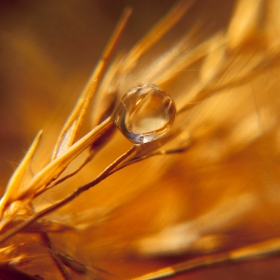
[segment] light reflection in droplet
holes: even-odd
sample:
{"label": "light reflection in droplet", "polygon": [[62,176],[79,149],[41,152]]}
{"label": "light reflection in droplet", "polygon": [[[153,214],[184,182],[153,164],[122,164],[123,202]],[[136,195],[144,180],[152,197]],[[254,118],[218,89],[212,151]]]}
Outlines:
{"label": "light reflection in droplet", "polygon": [[174,121],[176,113],[175,105],[171,97],[157,86],[152,84],[143,83],[127,91],[113,114],[112,119],[121,132],[131,141],[136,144],[140,144],[153,141],[159,138],[169,130]]}

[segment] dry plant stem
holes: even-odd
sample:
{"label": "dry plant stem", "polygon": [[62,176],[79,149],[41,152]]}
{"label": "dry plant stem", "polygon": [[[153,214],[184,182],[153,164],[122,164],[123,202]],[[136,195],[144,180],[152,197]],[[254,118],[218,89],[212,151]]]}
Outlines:
{"label": "dry plant stem", "polygon": [[[52,212],[65,205],[73,200],[81,194],[86,191],[93,187],[112,174],[116,171],[115,168],[129,156],[134,152],[137,146],[135,144],[133,147],[123,154],[112,163],[92,181],[76,189],[74,192],[58,202],[46,208],[35,214],[29,218],[25,221],[19,224],[10,230],[9,230],[0,237],[0,243],[5,241],[38,219]],[[111,171],[114,170],[114,172]]]}
{"label": "dry plant stem", "polygon": [[280,238],[277,238],[247,246],[234,250],[228,252],[215,254],[207,256],[203,256],[195,259],[180,263],[173,266],[167,267],[151,273],[138,277],[131,279],[134,280],[162,279],[173,276],[177,274],[190,271],[199,268],[207,267],[217,265],[224,263],[250,261],[262,258],[271,256],[275,254],[280,254]]}
{"label": "dry plant stem", "polygon": [[[215,83],[210,83],[214,85],[212,87],[208,85],[201,88],[197,93],[196,97],[190,102],[182,102],[184,105],[178,109],[177,113],[180,114],[193,107],[199,103],[215,94],[220,92],[220,91],[240,86],[251,80],[255,78],[266,71],[266,69],[270,69],[277,66],[278,61],[279,63],[280,55],[276,55],[278,56],[265,58],[264,57],[263,61],[248,73],[244,76],[233,79],[230,82],[216,86]],[[219,80],[217,79],[215,78],[215,80]]]}
{"label": "dry plant stem", "polygon": [[43,242],[47,247],[50,251],[51,256],[55,264],[58,268],[62,275],[65,280],[70,280],[71,278],[70,274],[61,262],[56,253],[54,249],[51,241],[49,237],[45,232],[41,232],[40,235]]}
{"label": "dry plant stem", "polygon": [[[56,265],[62,276],[65,280],[70,280],[71,278],[71,277],[69,273],[60,260],[56,253],[53,245],[48,233],[41,231],[40,230],[39,235],[44,245],[49,249],[49,253],[55,265]],[[32,206],[32,210],[34,211],[34,209]]]}
{"label": "dry plant stem", "polygon": [[129,165],[136,163],[149,158],[151,157],[163,155],[168,155],[172,154],[183,153],[189,147],[183,147],[181,148],[169,150],[160,150],[156,152],[143,156],[135,157],[128,161],[123,163],[123,164],[116,167],[116,169],[112,170],[111,173],[112,174],[115,172],[120,170],[128,166]]}
{"label": "dry plant stem", "polygon": [[77,174],[80,171],[91,161],[94,155],[94,152],[92,151],[91,150],[89,154],[84,161],[76,170],[69,174],[56,181],[52,184],[48,185],[44,188],[40,189],[42,190],[37,191],[35,197],[39,196],[41,194],[45,191],[58,185],[70,178]]}
{"label": "dry plant stem", "polygon": [[90,153],[83,163],[73,172],[67,175],[56,181],[55,182],[54,184],[49,186],[47,189],[49,189],[59,184],[60,184],[70,178],[74,176],[75,175],[85,167],[92,159],[94,155],[94,152],[92,151],[90,151]]}
{"label": "dry plant stem", "polygon": [[12,199],[14,194],[17,193],[23,178],[26,173],[26,167],[28,167],[33,156],[37,148],[43,133],[42,129],[37,135],[34,140],[30,148],[23,159],[11,178],[8,184],[5,192],[4,195],[1,200],[0,205],[0,220],[2,219],[3,211],[8,201]]}
{"label": "dry plant stem", "polygon": [[57,141],[53,154],[52,159],[54,159],[57,157],[74,143],[75,138],[82,123],[86,112],[91,100],[99,85],[104,75],[105,71],[108,66],[109,61],[112,55],[120,36],[131,14],[132,10],[128,7],[124,12],[119,23],[116,28],[107,46],[104,51],[100,60],[97,66],[88,82],[76,105],[65,124]]}
{"label": "dry plant stem", "polygon": [[[21,205],[13,210],[13,212],[6,218],[1,221],[0,225],[2,227],[9,222],[20,209],[24,208],[27,204],[31,202],[33,198],[45,191],[47,186],[54,180],[63,172],[70,162],[71,162],[82,152],[87,148],[96,140],[102,138],[104,134],[113,124],[111,118],[109,118],[96,127],[73,145],[67,150],[67,152],[54,160],[37,174],[33,178],[26,187],[25,191],[18,195],[15,200],[21,200]],[[6,200],[6,207],[12,201]]]}
{"label": "dry plant stem", "polygon": [[130,60],[132,68],[137,60],[148,50],[166,34],[182,17],[186,12],[192,5],[195,1],[189,1],[183,0],[178,2],[170,12],[160,21],[156,25],[146,36],[135,45],[128,55],[128,62]]}
{"label": "dry plant stem", "polygon": [[102,137],[103,133],[112,125],[112,120],[109,118],[102,123],[91,131],[86,135],[69,148],[66,153],[57,158],[53,161],[36,175],[32,180],[27,187],[30,193],[35,190],[39,187],[49,183],[54,179],[57,178],[60,173],[67,167],[69,163],[73,160],[93,142],[100,137]]}

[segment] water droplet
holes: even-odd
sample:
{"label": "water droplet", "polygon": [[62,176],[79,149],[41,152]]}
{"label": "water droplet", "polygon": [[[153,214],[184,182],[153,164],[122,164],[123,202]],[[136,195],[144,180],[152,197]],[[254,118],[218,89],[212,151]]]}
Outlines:
{"label": "water droplet", "polygon": [[152,84],[143,83],[127,91],[122,98],[113,114],[112,119],[121,132],[131,141],[134,143],[139,144],[150,142],[159,138],[169,130],[174,121],[176,113],[175,105],[171,97],[157,86]]}

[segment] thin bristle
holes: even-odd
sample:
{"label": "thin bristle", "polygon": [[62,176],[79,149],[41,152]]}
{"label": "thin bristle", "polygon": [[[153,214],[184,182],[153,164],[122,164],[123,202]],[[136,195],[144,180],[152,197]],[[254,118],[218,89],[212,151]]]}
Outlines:
{"label": "thin bristle", "polygon": [[77,134],[82,123],[87,110],[89,106],[90,102],[96,91],[100,82],[102,79],[114,50],[121,34],[127,23],[132,11],[129,7],[124,12],[122,17],[119,23],[116,27],[114,32],[106,48],[105,49],[97,66],[89,80],[84,90],[79,98],[77,103],[67,120],[63,128],[55,146],[53,154],[52,159],[56,158],[66,151],[74,142]]}

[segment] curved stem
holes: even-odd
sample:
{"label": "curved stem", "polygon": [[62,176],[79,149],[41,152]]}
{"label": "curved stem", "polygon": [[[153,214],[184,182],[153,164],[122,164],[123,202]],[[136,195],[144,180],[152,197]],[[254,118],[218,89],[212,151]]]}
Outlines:
{"label": "curved stem", "polygon": [[249,261],[269,256],[280,253],[280,238],[276,238],[239,248],[228,252],[224,252],[200,257],[177,264],[172,266],[166,267],[151,273],[143,275],[139,277],[134,278],[131,280],[141,280],[158,279],[162,279],[176,275],[180,273],[185,273],[193,270],[199,268],[206,267],[223,264],[223,263],[238,262]]}
{"label": "curved stem", "polygon": [[0,243],[5,241],[14,235],[21,230],[40,218],[52,212],[65,205],[73,200],[81,194],[86,191],[93,187],[113,173],[116,172],[115,168],[130,155],[136,150],[136,146],[134,146],[119,157],[112,163],[103,170],[95,179],[88,183],[78,188],[72,193],[56,203],[46,208],[35,214],[29,218],[25,221],[21,223],[9,230],[0,237]]}

